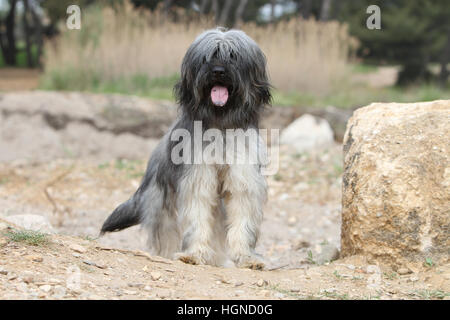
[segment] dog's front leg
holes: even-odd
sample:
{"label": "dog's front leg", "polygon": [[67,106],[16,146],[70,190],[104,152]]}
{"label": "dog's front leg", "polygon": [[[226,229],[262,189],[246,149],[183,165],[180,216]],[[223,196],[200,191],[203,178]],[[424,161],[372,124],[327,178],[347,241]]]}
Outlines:
{"label": "dog's front leg", "polygon": [[215,253],[211,246],[213,234],[213,227],[214,219],[213,212],[218,204],[218,198],[217,189],[218,185],[216,169],[212,165],[198,164],[188,168],[185,176],[181,181],[179,188],[178,208],[180,223],[184,231],[183,236],[182,252],[176,254],[175,257],[183,262],[193,264],[215,264]]}
{"label": "dog's front leg", "polygon": [[264,264],[263,259],[255,253],[255,248],[259,233],[259,229],[263,216],[263,208],[266,198],[266,182],[264,178],[260,173],[257,165],[243,165],[237,164],[230,166],[224,185],[226,193],[225,200],[228,227],[227,240],[230,257],[235,263],[239,267],[255,269],[264,269]]}

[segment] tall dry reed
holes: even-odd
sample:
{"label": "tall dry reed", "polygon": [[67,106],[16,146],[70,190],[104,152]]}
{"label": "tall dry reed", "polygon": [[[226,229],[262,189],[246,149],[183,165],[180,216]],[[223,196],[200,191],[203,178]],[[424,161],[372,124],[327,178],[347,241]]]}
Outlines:
{"label": "tall dry reed", "polygon": [[[194,20],[180,14],[176,23],[165,20],[161,13],[136,10],[128,4],[117,9],[93,7],[83,12],[82,30],[68,30],[63,26],[62,33],[56,41],[45,43],[45,70],[44,79],[59,82],[49,85],[61,89],[88,89],[91,84],[113,81],[138,75],[152,79],[170,76],[178,73],[183,55],[190,44],[199,33],[208,28],[214,27],[213,23],[206,18]],[[341,80],[345,75],[352,40],[345,26],[335,22],[320,22],[308,20],[293,19],[264,27],[253,24],[245,24],[240,27],[260,44],[268,59],[269,74],[275,87],[284,91],[296,91],[314,93],[327,93],[334,83]]]}

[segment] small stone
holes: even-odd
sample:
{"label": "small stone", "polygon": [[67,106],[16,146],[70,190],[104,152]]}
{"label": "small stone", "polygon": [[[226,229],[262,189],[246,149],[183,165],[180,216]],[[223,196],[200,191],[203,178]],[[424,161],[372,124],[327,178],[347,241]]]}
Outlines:
{"label": "small stone", "polygon": [[42,290],[42,291],[47,293],[50,292],[51,288],[52,290],[52,286],[47,284],[48,285],[45,285],[39,286],[39,289]]}
{"label": "small stone", "polygon": [[417,282],[419,279],[420,278],[416,275],[412,275],[409,279],[410,282]]}
{"label": "small stone", "polygon": [[297,222],[297,218],[293,216],[291,216],[288,220],[287,222],[289,226],[294,226]]}
{"label": "small stone", "polygon": [[300,250],[300,249],[309,247],[312,245],[309,242],[301,239],[294,241],[293,248],[295,250]]}
{"label": "small stone", "polygon": [[54,287],[53,294],[52,296],[56,299],[62,299],[66,294],[66,288],[60,285],[58,285]]}
{"label": "small stone", "polygon": [[235,296],[240,296],[244,294],[246,292],[243,290],[235,290]]}
{"label": "small stone", "polygon": [[17,284],[16,288],[18,291],[25,292],[28,290],[28,287],[26,283],[22,282],[18,284]]}
{"label": "small stone", "polygon": [[145,291],[151,291],[154,289],[150,286],[146,285],[144,288]]}
{"label": "small stone", "polygon": [[257,284],[258,287],[262,287],[268,284],[268,283],[267,281],[263,279],[259,279],[256,284]]}
{"label": "small stone", "polygon": [[2,267],[0,267],[0,274],[3,275],[7,275],[8,273],[8,271]]}
{"label": "small stone", "polygon": [[47,281],[53,284],[58,284],[62,283],[62,280],[60,280],[55,278],[51,278]]}
{"label": "small stone", "polygon": [[285,296],[285,295],[279,292],[275,292],[277,293],[274,293],[274,297],[279,299],[283,299]]}
{"label": "small stone", "polygon": [[82,246],[81,246],[77,244],[71,244],[69,248],[74,251],[80,253],[84,253],[88,250]]}
{"label": "small stone", "polygon": [[123,290],[123,293],[127,295],[135,295],[137,292],[136,291],[128,290]]}
{"label": "small stone", "polygon": [[152,280],[156,281],[160,279],[162,275],[161,274],[160,272],[154,271],[155,272],[151,272],[150,275],[152,279]]}
{"label": "small stone", "polygon": [[300,288],[291,288],[290,291],[296,293],[300,292],[301,291]]}
{"label": "small stone", "polygon": [[33,283],[34,281],[33,277],[31,276],[27,276],[23,278],[23,281],[28,284]]}
{"label": "small stone", "polygon": [[8,276],[8,280],[12,281],[13,280],[17,279],[17,275],[13,274],[12,274]]}
{"label": "small stone", "polygon": [[41,262],[43,261],[43,257],[42,256],[34,255],[29,255],[25,257],[28,261],[29,260],[36,262]]}
{"label": "small stone", "polygon": [[270,291],[268,290],[262,290],[261,289],[260,294],[266,297],[269,297],[270,295]]}
{"label": "small stone", "polygon": [[345,265],[348,269],[353,270],[357,269],[356,268],[354,265],[350,264],[346,265]]}
{"label": "small stone", "polygon": [[235,281],[233,282],[234,286],[235,287],[242,286],[244,283],[241,281]]}
{"label": "small stone", "polygon": [[398,274],[403,275],[409,274],[412,272],[407,268],[399,268],[397,271]]}

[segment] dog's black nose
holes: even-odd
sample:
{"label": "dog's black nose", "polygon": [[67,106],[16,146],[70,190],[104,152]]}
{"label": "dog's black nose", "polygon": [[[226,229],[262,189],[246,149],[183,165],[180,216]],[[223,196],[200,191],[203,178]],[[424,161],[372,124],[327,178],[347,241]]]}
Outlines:
{"label": "dog's black nose", "polygon": [[223,77],[225,74],[225,68],[221,66],[214,66],[212,70],[214,76],[219,77]]}

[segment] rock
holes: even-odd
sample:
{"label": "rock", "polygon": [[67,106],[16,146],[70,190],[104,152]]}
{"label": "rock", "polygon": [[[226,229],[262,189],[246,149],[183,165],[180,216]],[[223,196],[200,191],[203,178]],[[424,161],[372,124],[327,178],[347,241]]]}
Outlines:
{"label": "rock", "polygon": [[285,295],[279,292],[275,292],[277,293],[274,293],[274,297],[279,299],[283,299],[285,296]]}
{"label": "rock", "polygon": [[271,292],[268,290],[262,290],[258,292],[260,293],[260,294],[265,297],[269,297]]}
{"label": "rock", "polygon": [[88,250],[86,248],[80,245],[76,244],[72,244],[68,247],[72,250],[78,253],[84,253]]}
{"label": "rock", "polygon": [[41,262],[43,261],[43,257],[38,255],[27,255],[29,256],[24,257],[28,260],[36,262]]}
{"label": "rock", "polygon": [[409,274],[412,272],[407,268],[399,268],[397,271],[397,273],[400,275],[404,275]]}
{"label": "rock", "polygon": [[130,96],[120,95],[94,94],[74,92],[69,93],[42,91],[14,93],[0,93],[0,112],[3,116],[0,120],[0,150],[9,150],[0,154],[0,161],[9,161],[17,159],[31,159],[35,162],[44,162],[57,158],[68,158],[67,150],[71,151],[70,157],[102,156],[103,159],[119,158],[136,159],[147,156],[149,151],[149,140],[155,140],[163,135],[177,116],[177,107],[175,103],[165,102],[156,102],[146,99]]}
{"label": "rock", "polygon": [[155,272],[151,272],[150,275],[152,279],[152,280],[156,281],[160,279],[162,275],[161,274],[160,272],[154,271]]}
{"label": "rock", "polygon": [[47,218],[43,216],[30,214],[23,214],[19,215],[14,215],[5,217],[4,219],[11,223],[28,230],[45,233],[51,233],[51,234],[55,233],[54,229]]}
{"label": "rock", "polygon": [[47,293],[51,291],[52,287],[51,285],[45,284],[47,285],[43,285],[39,286],[39,289],[42,290],[42,291]]}
{"label": "rock", "polygon": [[0,265],[0,274],[3,275],[7,275],[8,273],[8,271],[2,267]]}
{"label": "rock", "polygon": [[267,281],[263,279],[259,279],[256,284],[257,284],[258,287],[262,287],[267,285],[268,283]]}
{"label": "rock", "polygon": [[293,147],[298,153],[311,151],[312,150],[325,148],[332,145],[334,140],[333,137],[333,132],[330,126],[326,120],[314,117],[308,114],[306,114],[297,119],[282,131],[280,139],[280,143]]}
{"label": "rock", "polygon": [[288,225],[290,226],[294,226],[297,222],[297,218],[293,216],[291,217],[287,220]]}
{"label": "rock", "polygon": [[309,242],[302,239],[298,239],[296,240],[295,240],[292,246],[293,249],[296,250],[300,250],[300,249],[309,247],[312,245]]}
{"label": "rock", "polygon": [[320,246],[321,250],[314,258],[314,260],[318,265],[322,265],[328,262],[331,262],[338,259],[339,257],[339,250],[335,245],[331,244],[325,244],[327,245],[322,245]]}
{"label": "rock", "polygon": [[65,295],[66,297],[66,288],[60,285],[56,285],[54,288],[52,297],[56,299],[62,299]]}
{"label": "rock", "polygon": [[448,258],[448,249],[450,245],[448,230],[450,223],[450,150],[449,146],[450,126],[450,100],[432,102],[403,104],[392,103],[388,104],[377,103],[357,110],[349,121],[344,141],[344,164],[341,241],[342,255],[347,256],[358,254],[389,264],[394,267],[416,262],[421,262],[430,257],[434,263],[445,262]]}

